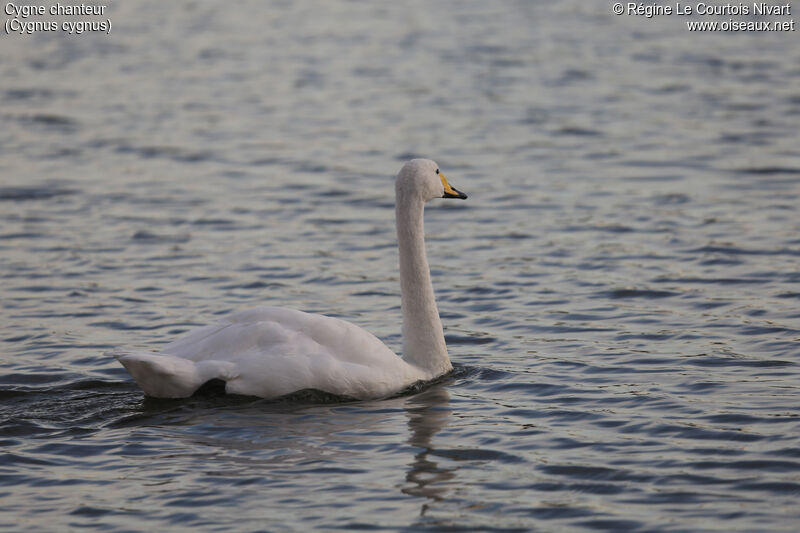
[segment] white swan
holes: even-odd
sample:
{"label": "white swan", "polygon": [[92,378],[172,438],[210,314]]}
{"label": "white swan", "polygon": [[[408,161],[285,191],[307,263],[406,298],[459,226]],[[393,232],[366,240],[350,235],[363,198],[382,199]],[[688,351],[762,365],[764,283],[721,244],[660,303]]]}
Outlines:
{"label": "white swan", "polygon": [[433,160],[413,159],[403,166],[396,179],[396,222],[398,239],[403,330],[403,358],[399,357],[377,338],[363,329],[340,319],[277,307],[262,307],[230,314],[217,324],[202,327],[165,346],[161,353],[121,350],[110,351],[128,371],[148,396],[166,398],[188,397],[210,379],[224,379],[226,393],[274,398],[305,389],[314,389],[337,395],[361,399],[381,398],[401,391],[417,381],[429,380],[452,370],[434,295],[424,243],[423,215],[425,202],[438,197],[467,199],[466,195],[451,187]]}

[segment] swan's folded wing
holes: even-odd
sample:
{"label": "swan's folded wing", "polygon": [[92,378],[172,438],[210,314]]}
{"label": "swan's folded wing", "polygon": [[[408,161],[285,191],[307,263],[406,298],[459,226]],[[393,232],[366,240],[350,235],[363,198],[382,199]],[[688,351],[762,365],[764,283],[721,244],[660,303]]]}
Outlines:
{"label": "swan's folded wing", "polygon": [[116,350],[108,353],[115,357],[129,372],[146,395],[159,398],[178,398],[191,396],[201,385],[212,379],[222,379],[226,381],[234,379],[238,376],[235,366],[221,361],[205,361],[198,363],[184,358],[150,352],[138,351]]}
{"label": "swan's folded wing", "polygon": [[162,354],[139,352],[121,352],[117,357],[148,395],[162,397],[183,397],[191,395],[198,387],[210,379],[218,378],[226,380],[226,392],[272,398],[305,389],[316,389],[333,394],[361,399],[382,397],[398,391],[423,377],[420,371],[395,354],[376,337],[362,328],[340,319],[283,308],[261,307],[227,315],[219,323],[195,329],[180,339],[165,346]]}

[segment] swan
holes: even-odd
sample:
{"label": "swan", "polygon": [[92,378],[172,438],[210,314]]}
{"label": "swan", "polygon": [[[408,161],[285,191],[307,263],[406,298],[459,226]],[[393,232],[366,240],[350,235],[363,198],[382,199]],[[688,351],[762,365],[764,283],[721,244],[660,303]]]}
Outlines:
{"label": "swan", "polygon": [[265,306],[231,313],[216,324],[201,327],[164,346],[161,353],[117,349],[110,352],[127,370],[147,396],[162,398],[189,397],[206,382],[217,379],[225,381],[225,393],[253,396],[269,399],[308,389],[361,400],[381,398],[400,392],[416,382],[433,379],[452,370],[434,294],[425,250],[423,220],[425,202],[435,198],[468,198],[465,194],[452,187],[433,160],[414,159],[402,165],[395,182],[397,231],[403,328],[403,356],[399,357],[374,335],[355,325],[340,319],[287,308]]}

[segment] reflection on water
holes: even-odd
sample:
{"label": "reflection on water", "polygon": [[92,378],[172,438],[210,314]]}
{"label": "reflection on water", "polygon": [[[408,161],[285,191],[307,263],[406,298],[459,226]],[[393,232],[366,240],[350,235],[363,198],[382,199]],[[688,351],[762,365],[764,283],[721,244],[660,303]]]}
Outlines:
{"label": "reflection on water", "polygon": [[[406,406],[410,436],[407,442],[412,446],[421,450],[415,455],[406,475],[407,484],[402,490],[404,494],[439,501],[445,499],[448,482],[456,479],[457,467],[440,468],[435,460],[435,449],[433,440],[437,433],[446,425],[451,414],[449,407],[449,394],[445,388],[434,387],[409,399]],[[419,516],[424,516],[429,504],[423,503]]]}
{"label": "reflection on water", "polygon": [[[296,3],[243,0],[234,4],[144,0],[109,4],[112,34],[3,36],[0,58],[0,441],[0,529],[152,531],[441,530],[794,531],[800,515],[799,388],[800,133],[800,50],[792,33],[687,33],[680,18],[616,16],[603,3],[561,2]],[[468,202],[426,207],[428,253],[447,341],[457,371],[442,382],[382,401],[348,403],[310,397],[275,403],[210,395],[172,402],[145,400],[122,368],[102,353],[117,345],[153,349],[229,311],[265,303],[340,316],[373,332],[398,351],[401,346],[392,178],[406,158],[430,156],[471,195]]]}

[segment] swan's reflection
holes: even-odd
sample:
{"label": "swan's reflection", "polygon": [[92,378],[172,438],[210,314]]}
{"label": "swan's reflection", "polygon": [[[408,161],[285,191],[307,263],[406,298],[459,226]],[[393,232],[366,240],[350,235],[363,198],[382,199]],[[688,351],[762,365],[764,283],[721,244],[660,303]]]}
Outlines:
{"label": "swan's reflection", "polygon": [[[291,482],[283,481],[286,492],[327,483],[330,468],[337,468],[338,475],[351,474],[356,478],[371,470],[363,465],[363,447],[380,442],[386,434],[395,434],[402,439],[402,416],[406,418],[408,433],[407,443],[415,449],[412,460],[405,459],[407,467],[400,489],[404,495],[424,498],[419,516],[425,515],[429,505],[444,501],[449,487],[457,472],[458,466],[439,467],[436,457],[447,457],[447,450],[432,443],[437,434],[450,423],[452,411],[448,392],[444,384],[436,384],[418,394],[371,402],[316,404],[297,402],[266,402],[224,397],[200,398],[177,401],[152,400],[145,403],[142,410],[117,422],[116,427],[137,428],[156,428],[155,435],[134,444],[132,457],[148,457],[148,470],[162,474],[167,470],[175,470],[175,460],[182,464],[215,464],[214,469],[235,477],[240,475],[250,477],[260,474],[271,478],[290,475]],[[179,453],[167,454],[157,468],[153,468],[152,457],[175,441],[180,442]],[[406,446],[398,446],[388,453],[408,454]]]}
{"label": "swan's reflection", "polygon": [[[422,450],[415,454],[405,478],[408,485],[402,489],[403,494],[427,498],[436,502],[443,501],[447,482],[455,477],[457,468],[441,468],[428,456],[436,454],[432,442],[433,437],[446,425],[451,414],[449,406],[449,394],[444,386],[435,386],[407,400],[405,407],[410,433],[408,443]],[[427,503],[422,506],[421,515],[424,515],[428,507]]]}

